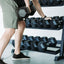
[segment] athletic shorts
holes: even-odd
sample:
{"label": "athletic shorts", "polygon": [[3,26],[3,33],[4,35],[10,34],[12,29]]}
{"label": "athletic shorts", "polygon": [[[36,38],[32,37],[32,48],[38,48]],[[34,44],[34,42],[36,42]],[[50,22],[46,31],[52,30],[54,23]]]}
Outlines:
{"label": "athletic shorts", "polygon": [[17,13],[16,14],[18,6],[15,2],[14,0],[0,0],[0,4],[2,8],[3,16],[3,20],[4,28],[12,28],[17,29],[18,27],[18,20],[17,22],[18,18]]}

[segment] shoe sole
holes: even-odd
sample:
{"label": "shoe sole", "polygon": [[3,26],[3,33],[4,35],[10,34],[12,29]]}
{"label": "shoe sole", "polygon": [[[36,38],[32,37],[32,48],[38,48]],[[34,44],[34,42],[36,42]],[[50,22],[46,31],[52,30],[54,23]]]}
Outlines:
{"label": "shoe sole", "polygon": [[12,60],[27,60],[31,58],[17,58],[19,59],[12,58]]}

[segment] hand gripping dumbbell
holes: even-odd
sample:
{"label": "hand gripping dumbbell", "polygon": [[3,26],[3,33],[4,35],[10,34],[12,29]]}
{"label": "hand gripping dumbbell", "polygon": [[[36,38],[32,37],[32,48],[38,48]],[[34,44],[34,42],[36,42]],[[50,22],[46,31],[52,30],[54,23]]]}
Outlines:
{"label": "hand gripping dumbbell", "polygon": [[26,18],[30,15],[35,15],[33,14],[37,11],[36,10],[33,4],[30,4],[30,6],[31,12],[30,12],[28,7],[24,6],[26,7],[22,7],[18,8],[17,15],[18,13],[18,20],[23,20],[23,18]]}
{"label": "hand gripping dumbbell", "polygon": [[20,20],[29,16],[30,12],[28,8],[29,7],[23,7],[19,8],[17,13],[18,15],[19,20]]}

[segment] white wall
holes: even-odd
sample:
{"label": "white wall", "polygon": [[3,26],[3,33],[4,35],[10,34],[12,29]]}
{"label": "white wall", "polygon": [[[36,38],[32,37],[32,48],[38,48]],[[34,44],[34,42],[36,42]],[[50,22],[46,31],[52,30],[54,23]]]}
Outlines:
{"label": "white wall", "polygon": [[[57,41],[59,39],[60,40],[61,39],[62,31],[63,30],[56,31],[58,30],[53,31],[55,30],[48,30],[34,29],[28,29],[26,28],[24,32],[24,35],[33,36],[39,36],[44,37],[42,36],[52,37],[56,37]],[[64,6],[60,6],[62,7],[42,7],[42,11],[43,9],[44,14],[51,17],[52,16],[64,16]],[[3,35],[4,31],[3,23],[3,19],[2,10],[0,6],[0,37]],[[40,15],[36,12],[34,16],[32,17],[40,17]],[[11,38],[14,39],[14,36]]]}

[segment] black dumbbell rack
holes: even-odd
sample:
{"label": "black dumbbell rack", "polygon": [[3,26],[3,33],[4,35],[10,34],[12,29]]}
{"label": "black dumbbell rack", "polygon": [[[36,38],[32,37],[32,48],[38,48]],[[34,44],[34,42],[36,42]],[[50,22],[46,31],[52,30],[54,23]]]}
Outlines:
{"label": "black dumbbell rack", "polygon": [[[62,30],[63,28],[62,33],[62,38],[60,42],[61,43],[60,52],[60,55],[55,57],[55,61],[57,61],[63,59],[64,59],[64,21],[63,23],[63,27]],[[54,52],[52,51],[47,51],[44,53],[48,53],[57,54],[59,51],[59,50],[58,50]],[[48,29],[51,30],[61,30],[59,29]],[[33,29],[34,29],[34,28],[33,27]]]}

